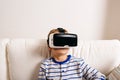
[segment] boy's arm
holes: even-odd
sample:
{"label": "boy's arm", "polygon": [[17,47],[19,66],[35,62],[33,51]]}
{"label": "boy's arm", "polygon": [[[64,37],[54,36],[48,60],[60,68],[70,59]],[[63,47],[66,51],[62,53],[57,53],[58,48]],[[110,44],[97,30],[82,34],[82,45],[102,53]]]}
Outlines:
{"label": "boy's arm", "polygon": [[104,75],[97,70],[91,67],[87,64],[85,64],[84,60],[81,65],[82,70],[83,74],[83,77],[87,80],[106,80],[105,75]]}
{"label": "boy's arm", "polygon": [[45,70],[41,65],[38,76],[38,80],[46,80],[46,71]]}

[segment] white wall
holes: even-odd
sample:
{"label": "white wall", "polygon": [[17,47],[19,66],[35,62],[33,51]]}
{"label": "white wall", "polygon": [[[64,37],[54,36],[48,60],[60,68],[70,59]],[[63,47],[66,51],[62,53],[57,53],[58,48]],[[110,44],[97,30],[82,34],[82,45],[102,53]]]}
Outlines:
{"label": "white wall", "polygon": [[103,39],[103,35],[105,20],[106,12],[107,0],[0,0],[0,38],[46,38],[49,31],[49,30],[54,28],[61,27],[68,29],[69,32],[77,33],[80,38],[81,39],[85,40],[96,39]]}
{"label": "white wall", "polygon": [[103,39],[119,39],[120,41],[120,0],[108,0],[107,3],[107,7],[106,16],[105,23],[104,27],[105,25],[104,30],[104,34],[103,32],[104,36],[103,34]]}

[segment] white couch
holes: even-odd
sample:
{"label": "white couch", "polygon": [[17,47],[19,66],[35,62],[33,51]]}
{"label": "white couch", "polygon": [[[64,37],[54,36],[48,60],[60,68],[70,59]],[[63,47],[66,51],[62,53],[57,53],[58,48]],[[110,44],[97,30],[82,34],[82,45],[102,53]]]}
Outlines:
{"label": "white couch", "polygon": [[[37,80],[38,73],[40,65],[41,60],[42,60],[49,57],[49,54],[48,49],[46,44],[46,40],[42,39],[0,39],[0,80]],[[107,75],[116,67],[120,64],[120,42],[117,40],[93,40],[89,41],[79,40],[78,47],[70,49],[69,54],[73,55],[77,57],[82,57],[86,62],[87,63],[91,66],[97,69],[104,74]]]}

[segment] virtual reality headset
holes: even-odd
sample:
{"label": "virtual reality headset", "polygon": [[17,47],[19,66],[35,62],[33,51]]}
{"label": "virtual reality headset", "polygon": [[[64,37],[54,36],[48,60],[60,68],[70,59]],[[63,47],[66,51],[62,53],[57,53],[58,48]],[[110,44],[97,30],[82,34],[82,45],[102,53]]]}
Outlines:
{"label": "virtual reality headset", "polygon": [[53,33],[52,35],[51,33],[48,39],[48,46],[51,48],[63,48],[76,47],[77,45],[77,35],[76,34],[68,33]]}

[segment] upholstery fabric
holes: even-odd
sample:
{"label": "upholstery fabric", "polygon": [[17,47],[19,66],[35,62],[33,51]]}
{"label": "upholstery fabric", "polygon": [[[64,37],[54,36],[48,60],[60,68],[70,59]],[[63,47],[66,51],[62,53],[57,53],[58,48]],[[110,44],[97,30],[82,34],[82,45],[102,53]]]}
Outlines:
{"label": "upholstery fabric", "polygon": [[6,52],[6,45],[9,40],[10,39],[0,39],[0,80],[8,80],[7,66]]}

